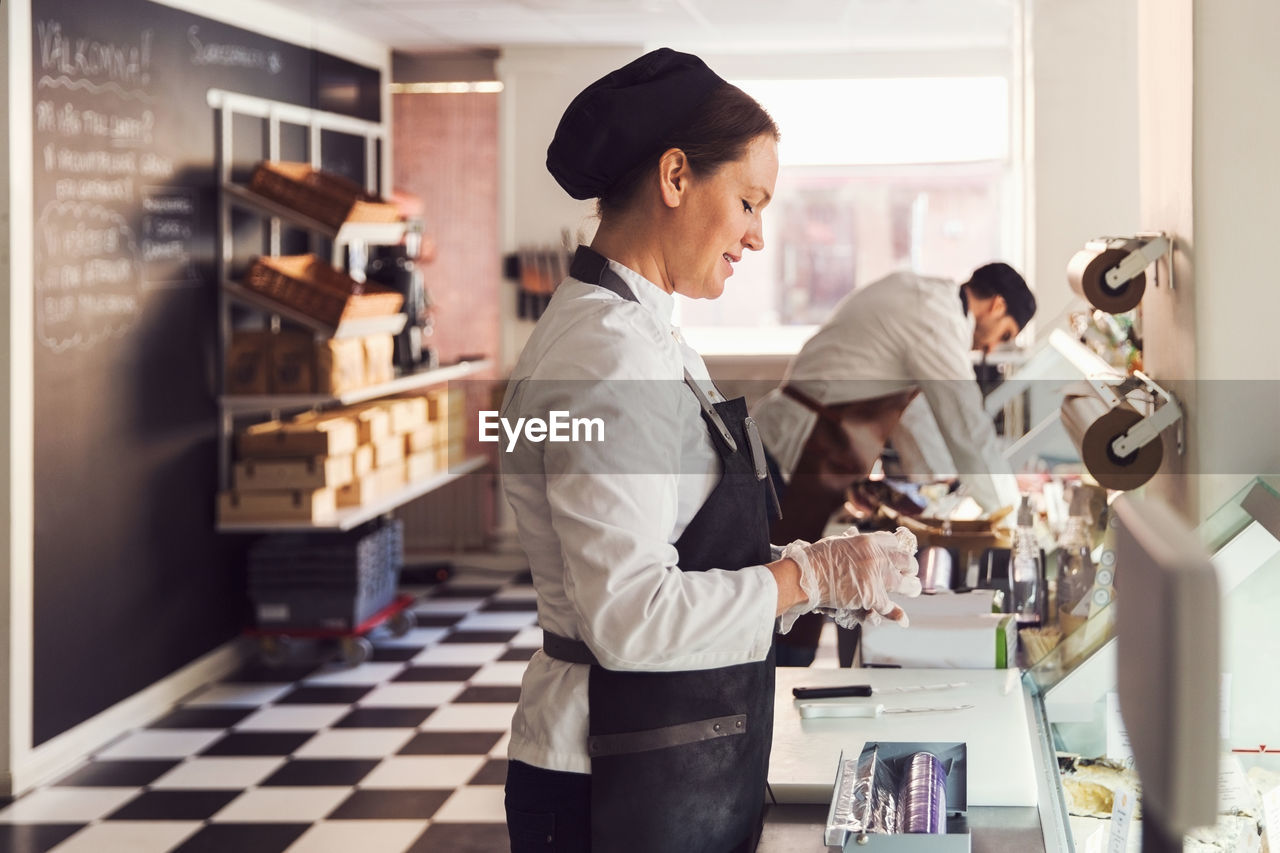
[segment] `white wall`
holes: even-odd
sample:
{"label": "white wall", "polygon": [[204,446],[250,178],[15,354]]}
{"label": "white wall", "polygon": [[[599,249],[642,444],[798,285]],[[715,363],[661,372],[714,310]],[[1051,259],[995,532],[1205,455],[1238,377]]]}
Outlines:
{"label": "white wall", "polygon": [[[555,47],[506,47],[496,65],[499,79],[505,84],[500,106],[499,223],[500,245],[504,254],[525,246],[560,245],[562,228],[576,235],[581,229],[589,239],[595,230],[594,203],[572,200],[555,182],[545,167],[546,151],[565,108],[578,93],[590,83],[643,54],[644,47]],[[518,320],[515,309],[515,287],[512,283],[504,293],[501,311],[502,336],[501,368],[505,371],[513,367],[534,324],[531,320]]]}
{"label": "white wall", "polygon": [[[20,792],[65,769],[92,750],[139,722],[138,715],[153,712],[192,688],[178,683],[227,665],[232,655],[213,652],[166,680],[178,694],[170,697],[162,685],[155,685],[35,749],[31,749],[32,671],[33,474],[31,462],[33,445],[32,304],[32,195],[31,0],[12,0],[0,6],[0,44],[7,45],[1,111],[6,113],[8,131],[0,145],[0,289],[7,297],[0,300],[0,351],[6,355],[6,367],[0,371],[0,440],[8,452],[0,455],[0,614],[7,614],[0,636],[0,793]],[[312,17],[258,0],[224,0],[216,4],[194,0],[160,0],[168,5],[377,68],[390,80],[390,49]],[[390,94],[383,90],[383,114],[390,116]],[[390,151],[383,165],[390,175]]]}
{"label": "white wall", "polygon": [[1203,518],[1238,490],[1251,474],[1280,474],[1280,362],[1274,350],[1280,328],[1280,286],[1276,279],[1276,262],[1269,250],[1276,242],[1276,227],[1280,220],[1280,123],[1280,60],[1275,49],[1275,35],[1280,32],[1280,5],[1272,0],[1195,0],[1193,23],[1194,88],[1192,139],[1197,386],[1199,403],[1192,435],[1200,450],[1200,514]]}
{"label": "white wall", "polygon": [[1031,181],[1033,191],[1029,280],[1037,290],[1039,326],[1044,330],[1070,305],[1084,306],[1067,284],[1065,269],[1071,256],[1092,237],[1141,231],[1138,213],[1137,11],[1136,0],[1026,0],[1029,43],[1028,60]]}

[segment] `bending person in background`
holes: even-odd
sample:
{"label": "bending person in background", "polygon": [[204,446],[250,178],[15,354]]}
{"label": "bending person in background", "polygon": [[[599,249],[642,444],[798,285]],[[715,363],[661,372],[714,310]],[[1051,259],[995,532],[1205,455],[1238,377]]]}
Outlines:
{"label": "bending person in background", "polygon": [[[867,476],[889,440],[902,449],[910,475],[923,475],[927,465],[953,465],[930,472],[940,477],[956,476],[987,512],[1018,504],[1018,483],[1003,455],[992,420],[984,410],[970,352],[987,351],[1014,338],[1035,313],[1035,299],[1021,275],[1005,263],[991,263],[976,269],[965,284],[900,271],[849,293],[790,363],[781,386],[764,397],[752,411],[763,440],[785,482],[781,518],[771,527],[774,541],[819,538],[832,514],[841,507],[850,484]],[[817,614],[803,617],[789,635],[779,638],[779,665],[807,666],[813,661],[823,620]],[[930,438],[940,432],[945,448]]]}
{"label": "bending person in background", "polygon": [[716,299],[743,253],[763,248],[761,215],[771,198],[778,170],[776,125],[754,100],[713,73],[696,57],[662,48],[589,85],[567,108],[548,151],[548,169],[574,199],[598,198],[601,223],[590,247],[580,247],[511,374],[502,414],[508,421],[562,411],[604,423],[604,441],[521,441],[503,457],[502,480],[532,572],[544,645],[528,664],[512,726],[505,799],[512,851],[613,851],[620,853],[753,851],[761,827],[772,729],[774,626],[819,606],[857,617],[903,618],[888,593],[919,593],[913,549],[887,533],[840,536],[775,551],[769,546],[769,485],[763,452],[741,399],[721,399],[700,357],[684,343],[671,318],[676,296]]}

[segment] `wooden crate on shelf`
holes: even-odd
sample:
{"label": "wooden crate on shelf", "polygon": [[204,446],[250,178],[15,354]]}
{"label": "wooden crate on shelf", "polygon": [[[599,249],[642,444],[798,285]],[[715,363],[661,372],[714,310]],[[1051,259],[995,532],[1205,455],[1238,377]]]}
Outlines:
{"label": "wooden crate on shelf", "polygon": [[234,486],[238,492],[281,490],[297,490],[341,487],[352,481],[355,475],[354,455],[284,457],[263,459],[246,459],[235,464],[234,471]]}
{"label": "wooden crate on shelf", "polygon": [[249,183],[250,190],[335,229],[348,222],[391,223],[400,221],[402,217],[397,206],[383,201],[354,181],[333,173],[319,170],[306,163],[279,161],[263,161],[257,165]]}
{"label": "wooden crate on shelf", "polygon": [[344,321],[399,313],[403,303],[403,296],[393,290],[371,283],[357,281],[313,254],[282,256],[261,256],[256,259],[242,281],[246,288],[335,329]]}
{"label": "wooden crate on shelf", "polygon": [[331,487],[312,490],[221,492],[218,497],[218,517],[220,523],[267,521],[297,521],[320,522],[332,518],[337,509],[336,492]]}
{"label": "wooden crate on shelf", "polygon": [[249,426],[237,435],[237,449],[241,459],[259,457],[334,456],[355,453],[358,443],[358,430],[354,421],[347,417],[337,416],[322,416],[307,420],[290,422],[272,421]]}
{"label": "wooden crate on shelf", "polygon": [[429,451],[412,453],[406,457],[405,468],[408,482],[419,482],[432,476],[437,470],[436,465],[435,452]]}

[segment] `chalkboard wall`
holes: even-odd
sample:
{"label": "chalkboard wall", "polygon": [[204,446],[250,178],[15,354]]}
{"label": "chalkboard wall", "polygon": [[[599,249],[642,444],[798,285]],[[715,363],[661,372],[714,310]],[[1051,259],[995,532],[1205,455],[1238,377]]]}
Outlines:
{"label": "chalkboard wall", "polygon": [[[216,240],[215,119],[205,94],[214,87],[380,121],[379,71],[144,0],[32,0],[34,177],[35,339],[34,744],[42,743],[162,678],[230,638],[245,625],[243,539],[216,534],[213,527],[216,480],[216,286],[213,273]],[[326,165],[363,178],[363,161],[351,156]],[[262,243],[262,225],[250,222],[236,240]],[[306,158],[304,137],[290,146],[298,159]],[[262,127],[247,126],[238,133],[262,136]]]}

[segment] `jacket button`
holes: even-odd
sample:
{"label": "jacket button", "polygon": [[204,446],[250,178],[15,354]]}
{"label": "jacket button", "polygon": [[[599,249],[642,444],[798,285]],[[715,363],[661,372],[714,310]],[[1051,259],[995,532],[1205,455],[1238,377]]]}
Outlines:
{"label": "jacket button", "polygon": [[717,723],[713,725],[713,730],[718,732],[721,728],[720,724],[718,723]]}
{"label": "jacket button", "polygon": [[740,728],[744,725],[742,720],[737,720],[735,726],[736,724],[736,727]]}

